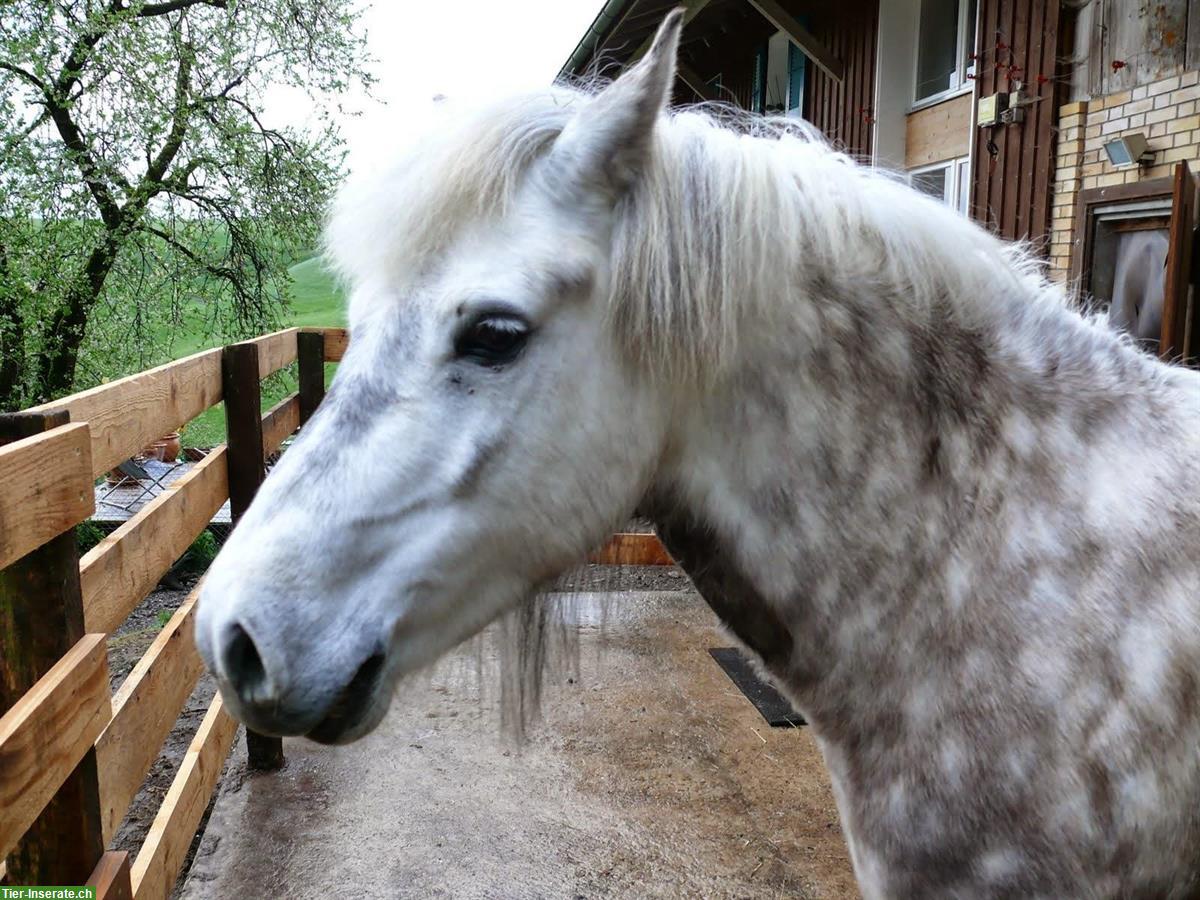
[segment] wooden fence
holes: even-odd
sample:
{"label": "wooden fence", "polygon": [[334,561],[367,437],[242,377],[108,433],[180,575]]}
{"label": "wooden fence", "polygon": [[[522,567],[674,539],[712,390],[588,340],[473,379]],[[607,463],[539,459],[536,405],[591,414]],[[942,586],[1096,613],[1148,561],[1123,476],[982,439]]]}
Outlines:
{"label": "wooden fence", "polygon": [[[191,634],[197,591],[186,598],[114,694],[106,664],[106,639],[135,609],[229,499],[235,525],[264,477],[266,459],[313,414],[324,393],[324,363],[340,361],[349,339],[342,329],[290,329],[196,355],[23,412],[0,416],[0,730],[0,861],[0,884],[97,885],[99,897],[165,900],[171,893],[238,729],[215,695],[132,864],[127,853],[107,849],[203,671]],[[94,479],[220,401],[226,404],[227,440],[80,558],[72,529],[94,512]],[[653,535],[618,534],[591,559],[605,564],[671,564],[671,559]],[[261,414],[260,380],[298,360],[299,390]],[[283,763],[280,739],[249,734],[249,764],[264,770]]]}

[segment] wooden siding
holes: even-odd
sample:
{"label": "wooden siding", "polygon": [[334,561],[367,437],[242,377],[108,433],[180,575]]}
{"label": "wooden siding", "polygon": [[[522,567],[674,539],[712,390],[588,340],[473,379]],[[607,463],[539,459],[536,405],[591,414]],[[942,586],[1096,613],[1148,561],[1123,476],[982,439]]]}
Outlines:
{"label": "wooden siding", "polygon": [[1100,26],[1092,28],[1091,65],[1091,93],[1107,95],[1165,78],[1183,71],[1186,56],[1194,52],[1187,39],[1190,21],[1200,10],[1193,10],[1189,15],[1189,6],[1197,6],[1196,0],[1156,0],[1152,3],[1138,3],[1126,1],[1121,3],[1104,3],[1096,5]]}
{"label": "wooden siding", "polygon": [[972,97],[968,93],[908,114],[906,121],[906,168],[913,168],[965,156],[969,153]]}
{"label": "wooden siding", "polygon": [[814,66],[810,66],[807,73],[804,115],[840,147],[860,159],[870,159],[873,148],[876,42],[878,27],[878,0],[843,0],[828,11],[814,15],[809,26],[812,33],[845,64],[845,79],[840,83]]}
{"label": "wooden siding", "polygon": [[1060,6],[1057,0],[980,0],[977,54],[979,59],[975,99],[1011,90],[1010,79],[1024,82],[1024,93],[1037,101],[1025,107],[1026,117],[1022,124],[977,129],[974,137],[971,215],[1006,239],[1030,239],[1041,243],[1049,230],[1049,203],[1054,161],[1053,127],[1060,97],[1056,96],[1056,57],[1059,46]]}
{"label": "wooden siding", "polygon": [[[752,108],[755,61],[757,52],[765,46],[774,29],[746,0],[712,0],[685,29],[679,58],[711,85],[715,76],[720,75],[720,87],[712,86],[719,100],[733,103],[745,109]],[[697,99],[693,91],[677,83],[674,98],[676,102],[691,102]]]}

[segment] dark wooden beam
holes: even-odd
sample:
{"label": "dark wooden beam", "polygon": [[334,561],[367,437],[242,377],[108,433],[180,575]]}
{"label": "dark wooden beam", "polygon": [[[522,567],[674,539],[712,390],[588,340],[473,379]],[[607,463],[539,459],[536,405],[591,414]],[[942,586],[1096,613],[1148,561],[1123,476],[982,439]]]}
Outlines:
{"label": "dark wooden beam", "polygon": [[676,72],[679,79],[705,101],[718,101],[720,97],[719,93],[713,88],[697,73],[684,63],[677,62]]}
{"label": "dark wooden beam", "polygon": [[311,418],[324,396],[325,391],[324,382],[324,335],[319,332],[301,332],[297,335],[298,351],[300,422],[302,426]]}
{"label": "dark wooden beam", "polygon": [[845,67],[842,61],[775,0],[747,0],[750,4],[773,25],[788,36],[805,54],[818,67],[840,83],[844,80]]}
{"label": "dark wooden beam", "polygon": [[[689,23],[708,5],[711,0],[683,0],[671,9],[683,7],[685,11],[682,28],[686,28]],[[626,64],[628,66],[633,64],[645,54],[651,45],[657,33],[657,26],[631,56]],[[671,10],[663,10],[663,17]]]}
{"label": "dark wooden beam", "polygon": [[[0,714],[15,705],[85,634],[78,554],[74,528],[70,528],[0,571]],[[89,750],[6,860],[9,885],[82,885],[104,853],[95,748]],[[0,415],[0,445],[36,435],[68,423],[71,415],[65,410],[28,412]]]}
{"label": "dark wooden beam", "polygon": [[[224,347],[222,353],[223,394],[227,427],[227,447],[226,454],[232,520],[235,528],[250,505],[265,476],[265,461],[263,451],[261,398],[258,346],[253,342],[244,342]],[[284,758],[281,738],[262,735],[247,729],[246,733],[249,764],[252,769],[263,771],[277,770],[283,766]]]}

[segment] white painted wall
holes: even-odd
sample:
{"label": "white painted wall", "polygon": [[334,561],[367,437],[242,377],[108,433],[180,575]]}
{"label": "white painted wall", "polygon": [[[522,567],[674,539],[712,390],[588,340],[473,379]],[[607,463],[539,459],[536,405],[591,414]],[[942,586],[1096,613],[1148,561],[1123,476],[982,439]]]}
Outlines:
{"label": "white painted wall", "polygon": [[787,102],[788,74],[788,37],[781,32],[777,32],[769,39],[768,46],[767,82],[766,104],[767,108],[776,107],[780,113],[786,112]]}
{"label": "white painted wall", "polygon": [[904,169],[906,131],[905,122],[912,98],[918,23],[920,12],[920,0],[884,0],[880,4],[878,24],[873,148],[875,165],[896,170]]}

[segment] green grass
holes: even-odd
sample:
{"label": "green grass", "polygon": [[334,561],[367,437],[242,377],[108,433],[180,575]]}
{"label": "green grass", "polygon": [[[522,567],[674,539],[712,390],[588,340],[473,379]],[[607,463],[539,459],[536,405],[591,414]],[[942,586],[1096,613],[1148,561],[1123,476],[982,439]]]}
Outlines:
{"label": "green grass", "polygon": [[[293,280],[290,291],[291,307],[283,327],[318,326],[339,327],[345,325],[344,300],[332,277],[321,265],[319,258],[314,256],[291,267],[289,273]],[[187,424],[182,433],[182,445],[192,447],[210,447],[225,442],[225,417],[223,404],[218,404]],[[194,322],[187,325],[177,333],[171,345],[172,357],[177,358],[220,345],[220,339],[206,336],[198,312]],[[295,364],[263,381],[262,402],[264,411],[297,389],[296,368]],[[325,381],[327,386],[337,366],[327,364]]]}
{"label": "green grass", "polygon": [[291,291],[292,307],[289,326],[345,326],[345,314],[342,294],[328,271],[322,267],[319,257],[313,257],[290,267],[289,272],[293,280]]}

